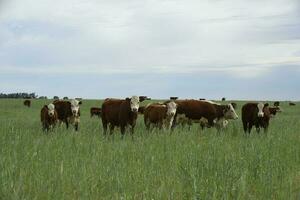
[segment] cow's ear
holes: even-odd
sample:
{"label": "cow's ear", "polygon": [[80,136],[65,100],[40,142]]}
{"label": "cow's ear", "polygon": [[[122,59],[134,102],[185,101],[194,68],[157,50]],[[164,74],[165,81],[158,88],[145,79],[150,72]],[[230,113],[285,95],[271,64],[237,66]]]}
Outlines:
{"label": "cow's ear", "polygon": [[128,101],[130,101],[130,98],[127,97],[125,100]]}
{"label": "cow's ear", "polygon": [[269,105],[270,104],[266,103],[265,102],[264,107],[268,107]]}
{"label": "cow's ear", "polygon": [[77,104],[82,105],[82,101],[78,101],[80,102]]}

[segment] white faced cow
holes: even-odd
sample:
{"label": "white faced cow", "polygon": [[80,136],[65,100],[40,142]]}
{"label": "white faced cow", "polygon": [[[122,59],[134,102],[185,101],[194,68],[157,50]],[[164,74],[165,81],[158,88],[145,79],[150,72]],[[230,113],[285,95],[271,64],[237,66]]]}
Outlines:
{"label": "white faced cow", "polygon": [[45,106],[41,109],[40,118],[41,116],[42,127],[44,131],[47,131],[53,128],[55,125],[58,119],[54,104],[50,103],[49,105],[43,105]]}
{"label": "white faced cow", "polygon": [[109,98],[105,99],[105,100],[102,105],[102,122],[104,131],[104,135],[106,135],[108,124],[110,127],[110,132],[112,135],[115,126],[120,127],[122,136],[122,138],[125,133],[126,126],[131,128],[131,134],[133,135],[139,108],[139,103],[144,100],[145,100],[145,98],[141,98],[137,96],[132,96],[131,98],[121,99],[117,99]]}
{"label": "white faced cow", "polygon": [[150,129],[151,124],[159,128],[160,129],[164,128],[169,130],[171,127],[173,123],[174,117],[176,113],[177,105],[174,101],[168,101],[164,103],[153,103],[148,105],[144,110],[144,121],[145,125],[148,130]]}
{"label": "white faced cow", "polygon": [[66,124],[67,128],[69,127],[69,123],[73,124],[75,128],[76,132],[78,130],[80,119],[80,108],[79,106],[81,103],[82,102],[75,99],[70,100],[72,101],[65,101],[57,100],[53,102],[53,103],[58,114],[58,119],[62,122]]}

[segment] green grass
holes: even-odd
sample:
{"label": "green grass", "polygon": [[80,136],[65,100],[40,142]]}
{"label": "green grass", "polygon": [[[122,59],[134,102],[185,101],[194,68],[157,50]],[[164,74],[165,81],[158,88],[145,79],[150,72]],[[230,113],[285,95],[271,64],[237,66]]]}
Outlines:
{"label": "green grass", "polygon": [[[122,141],[117,128],[113,137],[103,138],[100,118],[89,118],[89,107],[94,106],[100,106],[102,101],[84,101],[81,110],[81,120],[80,129],[77,134],[72,128],[66,131],[65,126],[56,128],[51,134],[42,133],[39,117],[40,108],[50,100],[33,100],[31,109],[24,107],[21,100],[0,100],[0,199],[114,199],[265,199],[300,199],[300,106],[289,107],[287,102],[282,103],[284,112],[272,119],[268,134],[258,134],[254,132],[249,136],[244,136],[241,120],[232,121],[224,132],[218,133],[213,129],[201,130],[197,125],[193,126],[191,131],[184,129],[177,128],[172,135],[157,131],[151,134],[147,134],[141,117],[139,117],[133,142],[128,134]],[[239,115],[241,106],[244,102],[238,102]]]}

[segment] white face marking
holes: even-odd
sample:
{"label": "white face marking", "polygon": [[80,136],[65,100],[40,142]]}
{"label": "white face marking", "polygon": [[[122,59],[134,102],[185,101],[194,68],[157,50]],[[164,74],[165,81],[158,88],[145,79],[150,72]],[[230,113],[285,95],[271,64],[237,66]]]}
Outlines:
{"label": "white face marking", "polygon": [[73,116],[78,116],[79,110],[79,101],[75,99],[71,100],[71,109]]}
{"label": "white face marking", "polygon": [[229,109],[225,112],[227,113],[224,113],[225,118],[228,119],[235,119],[233,120],[238,119],[238,116],[235,111],[232,105],[230,104],[227,105]]}
{"label": "white face marking", "polygon": [[134,112],[138,112],[139,104],[139,97],[137,96],[132,96],[130,102],[131,111]]}
{"label": "white face marking", "polygon": [[257,108],[258,106],[258,117],[263,117],[264,116],[263,107],[264,109],[264,104],[262,103],[258,103]]}
{"label": "white face marking", "polygon": [[172,102],[167,103],[167,115],[170,116],[174,116],[176,112],[177,106],[177,104],[176,103],[172,101]]}
{"label": "white face marking", "polygon": [[48,114],[49,116],[53,116],[54,114],[55,108],[54,104],[51,103],[47,106],[48,110]]}

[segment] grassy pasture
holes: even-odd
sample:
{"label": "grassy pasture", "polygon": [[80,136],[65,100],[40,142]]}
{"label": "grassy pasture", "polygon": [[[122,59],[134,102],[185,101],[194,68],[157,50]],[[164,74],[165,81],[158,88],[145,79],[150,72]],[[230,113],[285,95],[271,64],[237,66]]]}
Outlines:
{"label": "grassy pasture", "polygon": [[[102,101],[90,100],[84,100],[81,109],[81,120],[80,129],[77,134],[72,128],[66,131],[65,126],[57,127],[50,135],[42,132],[39,118],[40,108],[51,100],[33,100],[31,108],[23,107],[23,100],[17,100],[5,99],[0,101],[0,199],[139,199],[284,199],[300,199],[300,104],[294,107],[290,107],[287,102],[281,102],[284,112],[272,119],[268,134],[257,134],[254,130],[250,136],[244,136],[241,120],[231,121],[228,128],[220,134],[213,129],[207,129],[202,132],[196,124],[190,130],[177,128],[172,135],[157,131],[148,135],[140,116],[135,131],[134,141],[128,136],[121,140],[119,130],[115,130],[115,136],[104,138],[102,134],[102,126],[99,118],[90,118],[89,111],[90,106],[100,106]],[[238,102],[238,111],[239,117],[241,106],[244,102]]]}

